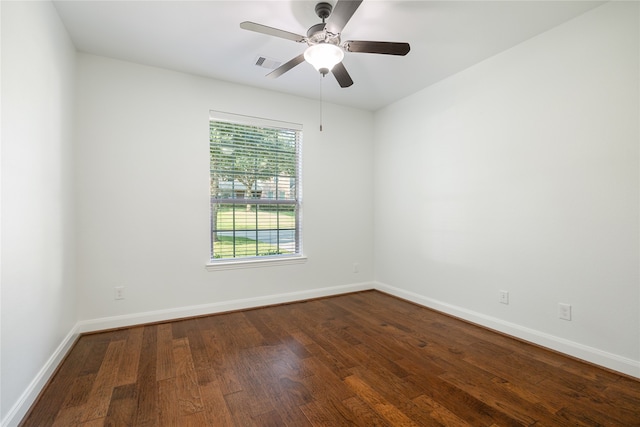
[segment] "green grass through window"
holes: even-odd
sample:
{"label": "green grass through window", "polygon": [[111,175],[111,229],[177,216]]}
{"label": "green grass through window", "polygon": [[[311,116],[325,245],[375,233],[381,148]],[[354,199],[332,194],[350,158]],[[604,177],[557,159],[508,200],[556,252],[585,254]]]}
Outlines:
{"label": "green grass through window", "polygon": [[216,226],[218,231],[230,231],[234,229],[234,222],[236,230],[274,229],[295,229],[295,217],[293,211],[273,211],[261,210],[256,213],[253,207],[248,211],[243,207],[237,207],[235,212],[230,208],[219,209],[217,215],[217,222]]}
{"label": "green grass through window", "polygon": [[[235,237],[235,257],[243,257],[273,255],[284,253],[289,253],[281,249],[279,253],[277,246],[271,245],[266,243],[258,242],[256,251],[256,241],[254,240],[242,237]],[[234,258],[234,239],[230,236],[219,236],[217,241],[214,244],[214,258]]]}

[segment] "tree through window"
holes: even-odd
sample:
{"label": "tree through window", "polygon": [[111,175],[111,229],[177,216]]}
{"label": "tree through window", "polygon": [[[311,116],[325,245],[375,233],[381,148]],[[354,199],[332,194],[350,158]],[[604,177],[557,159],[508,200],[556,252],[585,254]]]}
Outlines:
{"label": "tree through window", "polygon": [[210,120],[211,255],[212,260],[254,257],[281,257],[301,254],[300,207],[300,148],[302,132],[298,125],[211,111]]}

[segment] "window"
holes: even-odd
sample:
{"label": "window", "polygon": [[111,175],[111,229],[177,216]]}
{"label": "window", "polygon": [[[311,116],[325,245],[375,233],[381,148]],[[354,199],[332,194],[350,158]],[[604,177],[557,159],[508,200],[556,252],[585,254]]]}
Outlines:
{"label": "window", "polygon": [[226,260],[275,259],[301,256],[301,148],[302,126],[298,125],[212,111],[210,115],[210,183],[211,217],[211,262]]}

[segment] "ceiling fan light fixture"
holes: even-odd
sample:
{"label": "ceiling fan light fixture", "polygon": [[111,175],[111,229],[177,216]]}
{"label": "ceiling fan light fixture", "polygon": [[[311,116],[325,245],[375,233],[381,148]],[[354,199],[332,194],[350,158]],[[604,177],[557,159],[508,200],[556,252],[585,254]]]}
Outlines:
{"label": "ceiling fan light fixture", "polygon": [[304,59],[308,62],[319,72],[324,75],[333,69],[334,66],[342,61],[344,57],[344,53],[342,49],[336,45],[329,43],[318,43],[307,48],[304,53]]}

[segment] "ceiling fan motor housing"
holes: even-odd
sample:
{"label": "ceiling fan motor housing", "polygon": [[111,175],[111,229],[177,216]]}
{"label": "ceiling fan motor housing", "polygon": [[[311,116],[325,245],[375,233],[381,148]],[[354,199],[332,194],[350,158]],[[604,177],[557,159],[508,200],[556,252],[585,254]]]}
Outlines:
{"label": "ceiling fan motor housing", "polygon": [[325,23],[319,23],[310,27],[307,32],[307,37],[311,43],[316,43],[321,40],[315,40],[313,39],[317,39],[322,36],[320,34],[324,32],[325,27]]}
{"label": "ceiling fan motor housing", "polygon": [[331,14],[333,7],[330,3],[325,2],[321,2],[316,5],[315,10],[318,17],[322,19],[322,23],[315,24],[308,29],[307,34],[307,43],[311,46],[320,43],[328,43],[336,45],[340,45],[340,39],[339,34],[334,34],[326,31],[326,26],[325,21]]}

